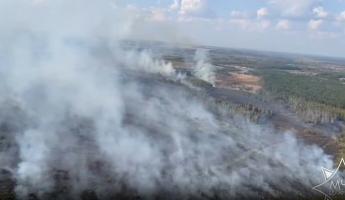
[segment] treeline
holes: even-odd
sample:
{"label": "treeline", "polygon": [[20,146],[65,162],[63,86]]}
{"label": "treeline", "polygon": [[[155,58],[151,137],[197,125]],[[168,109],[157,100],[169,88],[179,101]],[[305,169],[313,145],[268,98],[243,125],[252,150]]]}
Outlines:
{"label": "treeline", "polygon": [[265,86],[266,90],[267,90],[275,95],[282,97],[298,97],[310,101],[318,103],[332,106],[345,109],[345,85],[338,80],[324,78],[322,77],[294,74],[289,73],[276,70],[260,71],[260,75],[264,77]]}
{"label": "treeline", "polygon": [[262,119],[268,118],[272,117],[273,113],[271,110],[267,110],[251,104],[244,104],[246,103],[240,104],[236,104],[225,100],[217,99],[212,99],[207,102],[210,109],[223,116],[223,117],[226,116],[231,117],[239,115],[244,117],[255,123],[257,123]]}
{"label": "treeline", "polygon": [[288,100],[289,104],[293,107],[293,109],[304,121],[312,123],[331,123],[337,120],[341,120],[345,121],[345,109],[340,108],[315,102],[303,100],[303,99],[295,97],[289,97]]}

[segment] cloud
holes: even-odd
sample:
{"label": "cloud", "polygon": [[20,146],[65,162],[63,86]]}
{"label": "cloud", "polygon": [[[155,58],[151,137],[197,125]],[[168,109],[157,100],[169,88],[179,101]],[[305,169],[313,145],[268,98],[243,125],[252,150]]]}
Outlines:
{"label": "cloud", "polygon": [[198,15],[206,11],[207,9],[207,0],[175,0],[173,4],[171,6],[172,9],[178,10],[179,14],[187,16],[190,15]]}
{"label": "cloud", "polygon": [[169,10],[173,15],[177,15],[177,19],[180,21],[192,20],[194,18],[206,18],[210,19],[215,17],[215,13],[210,9],[208,2],[208,0],[174,0],[174,2],[170,5]]}
{"label": "cloud", "polygon": [[170,9],[175,11],[179,9],[180,5],[180,1],[182,0],[174,0],[173,4],[170,6]]}
{"label": "cloud", "polygon": [[290,26],[290,21],[285,19],[283,20],[279,20],[277,24],[276,25],[276,29],[281,30],[289,30],[291,25]]}
{"label": "cloud", "polygon": [[272,24],[270,20],[264,18],[269,15],[269,12],[267,8],[261,8],[257,10],[256,17],[247,12],[242,11],[234,10],[230,12],[230,24],[234,26],[239,27],[244,30],[249,31],[260,31],[268,29],[271,25]]}
{"label": "cloud", "polygon": [[269,0],[269,4],[270,4],[274,7],[280,11],[281,11],[283,16],[295,17],[299,17],[304,15],[319,1],[315,0]]}
{"label": "cloud", "polygon": [[230,17],[232,18],[239,19],[248,18],[249,16],[249,14],[248,13],[243,11],[234,10],[230,12]]}
{"label": "cloud", "polygon": [[338,17],[337,16],[337,21],[341,22],[345,22],[345,11],[342,11],[344,12],[340,13]]}
{"label": "cloud", "polygon": [[319,30],[323,23],[323,20],[320,19],[316,20],[313,19],[309,21],[308,26],[309,30],[314,30],[312,31]]}
{"label": "cloud", "polygon": [[257,10],[257,18],[261,18],[265,17],[269,15],[269,12],[267,8],[261,8]]}
{"label": "cloud", "polygon": [[271,25],[271,21],[267,20],[260,20],[259,23],[259,29],[262,30],[268,29]]}
{"label": "cloud", "polygon": [[316,7],[313,9],[313,13],[316,17],[320,18],[324,18],[328,17],[329,14],[325,10],[322,6],[318,6],[320,7]]}
{"label": "cloud", "polygon": [[151,17],[150,19],[154,21],[161,22],[166,21],[167,19],[167,17],[165,11],[160,9],[154,9],[152,10],[151,11]]}
{"label": "cloud", "polygon": [[[344,13],[336,13],[330,6],[331,4],[321,0],[260,0],[261,4],[251,8],[230,7],[227,13],[221,12],[219,8],[220,5],[218,1],[197,0],[168,0],[171,2],[165,7],[147,7],[146,19],[150,19],[150,28],[138,22],[133,28],[141,27],[145,27],[146,33],[136,31],[136,35],[144,35],[150,39],[155,29],[167,29],[166,34],[155,34],[162,38],[160,35],[169,35],[169,39],[179,35],[178,40],[183,39],[183,42],[196,44],[196,43],[216,45],[233,46],[231,42],[223,42],[228,36],[241,38],[242,37],[249,38],[245,41],[253,41],[255,40],[251,38],[256,38],[265,31],[266,36],[261,37],[271,39],[272,31],[276,34],[286,34],[282,32],[289,30],[285,40],[292,42],[284,45],[291,47],[296,43],[300,44],[301,37],[310,39],[311,30],[326,31],[335,35],[340,38],[344,36],[345,10]],[[332,50],[334,45],[341,47],[340,44],[329,41],[327,48],[323,45],[319,45],[317,50],[306,47],[306,52],[310,52],[314,50],[317,54],[330,54],[325,51],[332,51],[332,55],[338,53]],[[295,51],[296,48],[288,48],[282,51]],[[260,45],[266,50],[266,45],[263,41]],[[255,48],[252,42],[247,46]],[[213,34],[220,36],[208,37]],[[241,47],[241,43],[234,46]],[[306,42],[314,43],[309,41],[302,41]],[[153,8],[157,9],[152,12]],[[335,37],[331,36],[330,40]],[[331,34],[323,34],[327,36]],[[143,18],[138,19],[142,21]],[[283,36],[276,36],[277,38]]]}
{"label": "cloud", "polygon": [[252,22],[248,19],[242,18],[244,19],[230,19],[230,23],[232,26],[239,27],[242,29],[247,30],[251,28],[252,28]]}
{"label": "cloud", "polygon": [[234,18],[229,20],[230,24],[233,27],[238,27],[243,30],[251,32],[260,32],[270,28],[272,23],[270,20],[259,20],[247,18],[237,18],[239,19]]}

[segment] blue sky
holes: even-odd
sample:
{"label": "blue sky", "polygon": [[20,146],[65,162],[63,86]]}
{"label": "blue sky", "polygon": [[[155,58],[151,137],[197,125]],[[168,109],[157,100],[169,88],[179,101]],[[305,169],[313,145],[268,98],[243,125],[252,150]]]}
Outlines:
{"label": "blue sky", "polygon": [[144,1],[140,0],[124,0],[119,3],[135,11],[141,20],[146,19],[147,26],[143,26],[142,22],[133,25],[135,28],[139,28],[136,35],[144,39],[151,38],[182,43],[190,43],[252,49],[322,55],[341,57],[345,57],[345,0],[148,0]]}
{"label": "blue sky", "polygon": [[[255,0],[215,0],[207,2],[210,7],[214,10],[221,15],[225,15],[229,13],[229,10],[235,10],[250,11],[254,12],[258,9],[266,6],[270,4],[275,1]],[[345,10],[345,0],[319,0],[317,1],[308,1],[311,2],[316,2],[315,5],[320,5],[326,9],[330,12],[341,12]],[[156,6],[167,7],[171,5],[174,0],[127,0],[122,3],[132,4],[143,7],[149,7]],[[286,0],[284,1],[290,1]],[[299,1],[294,1],[297,2]]]}
{"label": "blue sky", "polygon": [[[188,43],[263,50],[301,53],[308,54],[315,54],[340,57],[345,57],[345,0],[144,0],[120,0],[120,4],[134,11],[140,18],[139,23],[132,25],[138,29],[136,35],[145,39],[151,39],[171,41],[182,43]],[[143,18],[148,26],[143,25]]]}
{"label": "blue sky", "polygon": [[[205,45],[272,51],[320,55],[345,58],[345,0],[96,0],[81,0],[65,1],[45,0],[0,0],[1,4],[14,6],[20,14],[22,7],[29,6],[29,13],[34,13],[38,10],[49,8],[53,10],[65,5],[64,12],[74,9],[87,12],[94,6],[102,12],[109,8],[116,17],[108,17],[114,30],[114,36],[126,39],[155,40],[180,44]],[[6,21],[9,16],[26,18],[24,14],[14,15],[7,8],[3,8],[2,13],[5,25],[12,25]],[[76,24],[89,25],[91,21],[102,17],[93,12],[88,13],[89,19]],[[71,19],[62,21],[69,24]],[[47,13],[55,15],[56,11]],[[51,26],[55,23],[45,22]],[[66,5],[68,1],[72,6]],[[40,18],[43,22],[46,18]],[[40,22],[40,26],[45,24]]]}

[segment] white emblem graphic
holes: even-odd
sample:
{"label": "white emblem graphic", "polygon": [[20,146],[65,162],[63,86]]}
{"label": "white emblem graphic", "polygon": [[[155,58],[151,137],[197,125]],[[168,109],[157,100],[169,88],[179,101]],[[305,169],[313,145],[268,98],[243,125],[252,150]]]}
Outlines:
{"label": "white emblem graphic", "polygon": [[338,166],[335,170],[331,170],[324,168],[322,168],[323,175],[324,177],[324,181],[320,184],[312,188],[315,190],[319,192],[324,195],[325,199],[326,200],[332,200],[333,195],[334,196],[345,195],[345,176],[338,172],[341,167],[345,168],[345,162],[343,158],[342,158]]}

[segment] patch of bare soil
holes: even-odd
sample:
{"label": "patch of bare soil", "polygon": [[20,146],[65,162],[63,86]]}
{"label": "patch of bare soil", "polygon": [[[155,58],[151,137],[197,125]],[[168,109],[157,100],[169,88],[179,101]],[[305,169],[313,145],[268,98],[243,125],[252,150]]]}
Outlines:
{"label": "patch of bare soil", "polygon": [[261,77],[253,75],[240,73],[227,73],[229,74],[225,75],[218,74],[216,80],[216,87],[223,88],[239,90],[248,92],[253,93],[257,93],[262,90],[263,86]]}

